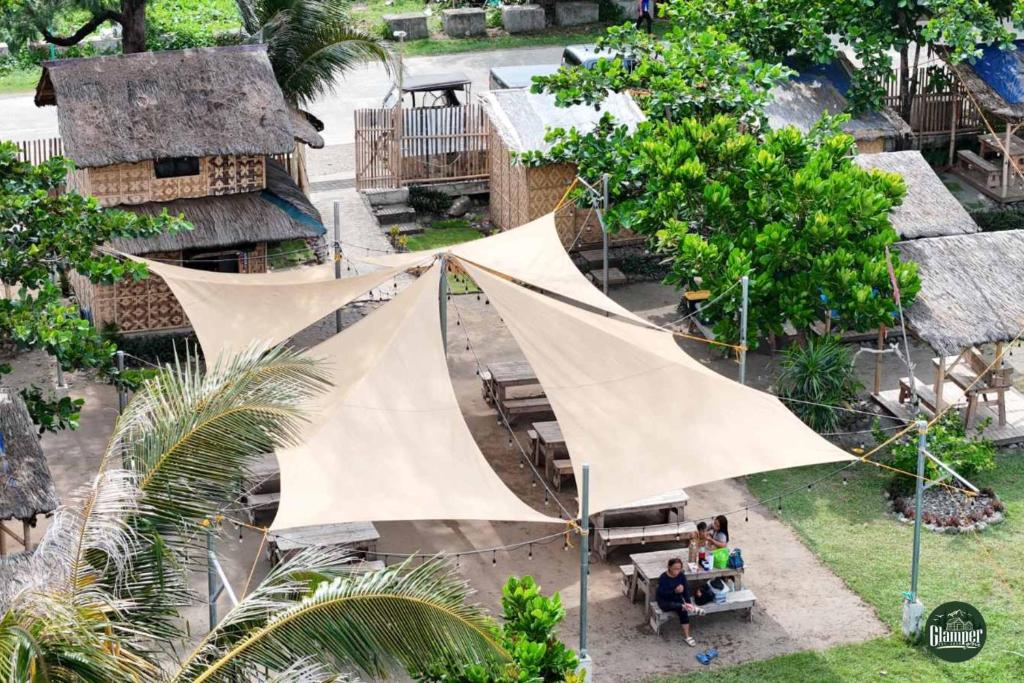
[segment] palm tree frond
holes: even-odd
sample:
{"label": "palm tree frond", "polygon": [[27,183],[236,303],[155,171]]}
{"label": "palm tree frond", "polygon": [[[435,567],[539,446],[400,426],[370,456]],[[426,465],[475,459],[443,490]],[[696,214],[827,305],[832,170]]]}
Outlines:
{"label": "palm tree frond", "polygon": [[480,607],[465,604],[471,592],[466,582],[453,573],[448,562],[436,559],[414,567],[409,562],[358,576],[344,570],[344,552],[322,548],[308,548],[277,569],[214,630],[185,665],[175,681],[228,681],[243,677],[239,672],[284,671],[301,651],[336,672],[342,665],[378,678],[399,669],[415,672],[457,652],[474,662],[507,656],[493,638],[493,624]]}

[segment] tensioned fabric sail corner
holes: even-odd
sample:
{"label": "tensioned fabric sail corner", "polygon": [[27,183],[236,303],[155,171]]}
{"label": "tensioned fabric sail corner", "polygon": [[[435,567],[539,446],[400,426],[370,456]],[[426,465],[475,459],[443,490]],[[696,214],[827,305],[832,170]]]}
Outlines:
{"label": "tensioned fabric sail corner", "polygon": [[318,401],[301,445],[278,451],[283,496],[272,528],[280,529],[336,522],[444,519],[476,519],[565,523],[536,511],[509,490],[484,458],[466,424],[452,387],[440,333],[439,291],[440,265],[435,265],[415,282],[375,312],[307,352],[309,356],[326,360],[334,387]]}
{"label": "tensioned fabric sail corner", "polygon": [[586,311],[532,291],[467,264],[467,273],[489,296],[533,368],[551,402],[568,448],[576,477],[580,476],[582,463],[590,462],[590,505],[593,512],[609,509],[678,488],[781,468],[853,459],[802,423],[777,398],[739,384],[704,367],[679,348],[670,332],[647,328]]}
{"label": "tensioned fabric sail corner", "polygon": [[404,266],[391,267],[354,277],[335,280],[331,264],[264,274],[233,274],[207,272],[136,258],[164,280],[185,311],[207,359],[215,359],[222,354],[236,354],[257,343],[270,346],[280,343],[306,327],[404,271]]}

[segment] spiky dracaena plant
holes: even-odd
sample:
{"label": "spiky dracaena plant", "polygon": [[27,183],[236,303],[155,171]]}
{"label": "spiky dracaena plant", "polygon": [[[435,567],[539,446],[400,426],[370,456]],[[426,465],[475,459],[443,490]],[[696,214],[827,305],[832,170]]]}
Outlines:
{"label": "spiky dracaena plant", "polygon": [[287,100],[294,105],[307,104],[334,88],[340,76],[365,61],[380,61],[390,72],[392,65],[390,53],[377,37],[351,22],[349,15],[350,0],[237,0],[243,21],[252,41],[265,43],[278,82]]}
{"label": "spiky dracaena plant", "polygon": [[[190,358],[169,367],[141,388],[115,426],[98,475],[61,506],[35,554],[0,564],[0,679],[14,681],[263,680],[339,680],[342,671],[359,670],[375,673],[416,661],[409,646],[424,647],[424,656],[502,656],[482,628],[485,618],[478,609],[463,606],[469,590],[435,562],[411,571],[404,567],[357,579],[345,578],[343,553],[328,551],[303,552],[276,570],[233,611],[175,673],[176,648],[184,639],[178,628],[179,609],[198,600],[188,589],[188,573],[204,539],[209,519],[230,506],[238,495],[237,484],[260,454],[294,442],[304,418],[301,406],[327,386],[326,376],[312,361],[287,351],[254,349],[202,373]],[[404,640],[394,635],[397,628],[431,636]],[[366,646],[371,643],[377,658],[368,661]]]}

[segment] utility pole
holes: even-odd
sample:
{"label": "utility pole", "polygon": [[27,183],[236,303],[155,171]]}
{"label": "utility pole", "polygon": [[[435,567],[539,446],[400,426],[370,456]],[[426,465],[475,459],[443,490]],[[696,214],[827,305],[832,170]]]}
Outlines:
{"label": "utility pole", "polygon": [[[342,258],[340,241],[341,233],[341,220],[340,216],[341,210],[341,202],[336,199],[333,203],[334,237],[333,250],[334,270],[335,280],[341,279],[341,258]],[[342,313],[340,308],[335,311],[336,333],[340,333],[342,326]]]}
{"label": "utility pole", "polygon": [[920,632],[924,609],[923,605],[918,598],[918,579],[920,555],[920,545],[924,483],[925,459],[927,455],[927,437],[928,423],[922,419],[916,422],[919,433],[914,526],[910,591],[904,594],[903,618],[903,632],[905,636],[914,637]]}
{"label": "utility pole", "polygon": [[748,335],[748,317],[749,295],[749,275],[744,275],[741,279],[742,299],[740,315],[740,342],[741,346],[740,355],[739,382],[745,385],[746,381],[746,367]]}
{"label": "utility pole", "polygon": [[589,463],[582,463],[582,478],[580,494],[581,511],[580,528],[580,618],[579,657],[584,683],[592,683],[592,669],[593,663],[587,648],[588,614],[589,543]]}
{"label": "utility pole", "polygon": [[602,177],[602,208],[600,224],[601,225],[603,242],[603,293],[607,295],[608,291],[608,282],[609,258],[608,251],[609,247],[608,240],[608,233],[604,216],[609,207],[609,190],[608,186],[609,176],[606,172]]}
{"label": "utility pole", "polygon": [[118,403],[118,409],[119,415],[124,413],[127,403],[127,392],[123,383],[123,375],[125,368],[125,356],[124,351],[118,350],[115,355],[115,360],[118,373],[118,383],[117,387]]}

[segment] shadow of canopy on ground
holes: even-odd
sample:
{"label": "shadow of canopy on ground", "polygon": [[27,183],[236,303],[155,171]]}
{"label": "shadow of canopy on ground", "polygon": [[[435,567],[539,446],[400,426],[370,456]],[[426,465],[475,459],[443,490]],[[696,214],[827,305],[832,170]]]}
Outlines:
{"label": "shadow of canopy on ground", "polygon": [[[701,366],[676,345],[672,332],[658,329],[603,295],[576,269],[558,239],[552,215],[519,228],[473,242],[424,253],[392,255],[370,259],[390,273],[420,267],[432,257],[469,274],[494,301],[553,403],[577,476],[583,461],[591,462],[591,511],[598,512],[685,486],[779,468],[852,459],[804,425],[773,396],[746,388]],[[439,297],[442,269],[435,264],[404,292],[364,319],[306,353],[331,362],[335,388],[315,409],[303,444],[280,453],[283,501],[273,528],[365,520],[454,519],[554,520],[526,506],[494,475],[471,438],[455,401],[441,340]],[[288,298],[301,295],[304,284],[275,283],[275,287],[292,293],[267,298],[268,288],[254,288],[247,297],[258,300],[260,315],[274,320],[277,337],[302,329],[314,320],[297,315]],[[184,307],[191,320],[195,307],[206,307],[201,319],[216,321],[217,286],[209,282],[206,296],[194,296]],[[260,275],[242,275],[238,283],[256,282]],[[283,342],[263,331],[263,343]],[[345,288],[345,280],[316,286]]]}

